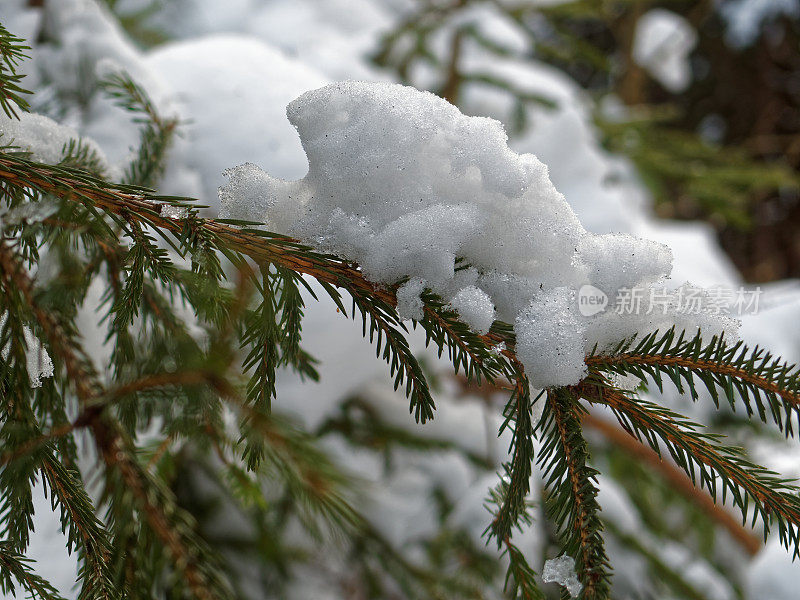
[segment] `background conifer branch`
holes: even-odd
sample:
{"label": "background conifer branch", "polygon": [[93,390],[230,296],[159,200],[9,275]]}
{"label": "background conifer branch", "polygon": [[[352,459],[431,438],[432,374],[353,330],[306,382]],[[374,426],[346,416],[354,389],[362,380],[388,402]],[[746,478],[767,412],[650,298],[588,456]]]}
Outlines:
{"label": "background conifer branch", "polygon": [[28,593],[31,599],[48,600],[64,600],[55,588],[45,579],[33,572],[30,559],[13,550],[9,542],[0,542],[0,590],[4,593],[15,593],[16,589],[14,581]]}
{"label": "background conifer branch", "polygon": [[641,461],[657,471],[663,478],[689,501],[701,509],[714,521],[722,527],[751,555],[755,555],[763,548],[763,541],[748,528],[730,514],[726,508],[717,504],[706,492],[696,487],[686,473],[618,426],[602,418],[587,412],[580,417],[583,426],[601,433],[604,439],[622,448],[633,456],[637,461]]}
{"label": "background conifer branch", "polygon": [[[101,455],[110,469],[119,469],[127,489],[132,490],[141,503],[141,508],[153,529],[169,549],[178,567],[185,573],[187,582],[196,597],[204,599],[223,597],[209,592],[208,586],[214,584],[217,589],[225,589],[218,577],[209,579],[204,572],[212,563],[207,560],[198,572],[198,566],[184,547],[180,536],[171,528],[171,522],[152,501],[153,482],[143,482],[134,461],[120,444],[120,435],[108,417],[97,411],[89,424]],[[74,336],[67,332],[55,318],[36,304],[32,282],[6,243],[0,240],[0,281],[8,294],[12,284],[30,307],[55,357],[60,360],[66,372],[68,384],[73,387],[82,406],[104,393],[103,389],[97,381],[94,372]],[[90,525],[80,519],[90,519],[89,523],[96,522],[92,507],[77,509],[65,504],[71,520],[62,520],[64,527],[69,528],[76,524],[83,542],[82,546],[87,555],[93,553],[87,562],[91,569],[83,568],[84,587],[81,595],[88,599],[110,598],[107,583],[111,580],[110,567],[103,556],[105,552],[99,531],[89,537]],[[71,493],[64,493],[63,480],[52,480],[56,472],[52,463],[45,471],[57,496],[67,503],[81,497],[80,486],[73,487]],[[201,547],[196,540],[191,547]]]}
{"label": "background conifer branch", "polygon": [[8,117],[17,116],[16,107],[24,111],[29,111],[28,101],[21,95],[31,93],[18,85],[24,76],[16,73],[17,66],[27,56],[24,52],[30,48],[25,45],[23,40],[11,34],[4,26],[0,23],[0,106]]}
{"label": "background conifer branch", "polygon": [[536,582],[536,573],[529,565],[521,551],[507,538],[504,541],[509,562],[509,566],[506,577],[505,584],[505,589],[509,591],[513,598],[518,598],[521,600],[545,600],[545,596]]}
{"label": "background conifer branch", "polygon": [[124,443],[122,434],[112,422],[106,420],[93,425],[93,436],[108,468],[120,479],[126,489],[135,499],[149,526],[168,551],[176,568],[180,571],[192,596],[200,600],[216,600],[233,597],[227,582],[221,573],[215,556],[193,532],[194,524],[185,512],[176,507],[170,493],[158,482],[139,466]]}
{"label": "background conifer branch", "polygon": [[77,549],[82,563],[79,579],[84,582],[78,600],[110,600],[118,596],[110,579],[109,558],[110,550],[107,535],[95,513],[95,508],[84,488],[76,471],[68,471],[52,452],[44,452],[41,470],[51,492],[53,506],[59,505],[61,509],[61,521],[62,531],[67,531],[67,546],[69,550]]}
{"label": "background conifer branch", "polygon": [[576,392],[593,403],[603,404],[611,408],[620,423],[630,434],[660,453],[662,448],[660,440],[676,463],[697,483],[708,490],[712,497],[718,498],[717,490],[720,486],[722,502],[730,495],[733,503],[742,513],[743,522],[748,519],[752,502],[752,525],[758,520],[763,524],[765,538],[773,527],[777,528],[780,541],[797,555],[800,549],[800,489],[784,478],[746,460],[741,449],[719,444],[719,436],[700,432],[700,426],[664,408],[640,399],[634,400],[618,390],[600,384],[583,384]]}
{"label": "background conifer branch", "polygon": [[111,74],[100,82],[100,87],[110,96],[116,99],[119,106],[135,114],[143,115],[133,120],[143,124],[140,135],[140,142],[137,155],[127,168],[123,181],[125,183],[153,188],[163,175],[167,153],[172,142],[179,123],[177,118],[163,118],[159,113],[147,94],[125,71]]}

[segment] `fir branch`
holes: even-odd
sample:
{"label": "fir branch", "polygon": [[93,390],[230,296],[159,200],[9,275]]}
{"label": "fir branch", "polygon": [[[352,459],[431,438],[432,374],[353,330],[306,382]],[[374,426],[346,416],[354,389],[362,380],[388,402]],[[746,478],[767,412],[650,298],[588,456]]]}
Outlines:
{"label": "fir branch", "polygon": [[16,552],[8,542],[0,542],[0,591],[4,594],[15,594],[14,579],[28,593],[28,597],[32,600],[38,599],[43,600],[63,600],[63,598],[51,584],[37,574],[33,572],[31,564],[33,561]]}
{"label": "fir branch", "polygon": [[[213,560],[198,565],[183,540],[189,530],[185,527],[183,536],[172,529],[171,523],[154,499],[164,496],[152,493],[158,489],[158,483],[147,478],[122,445],[122,433],[108,418],[100,418],[102,413],[97,412],[89,425],[101,455],[109,468],[119,472],[126,487],[134,493],[149,524],[169,550],[176,565],[184,572],[187,583],[196,597],[205,600],[226,596],[224,583],[210,571]],[[80,347],[53,316],[40,308],[34,301],[32,283],[12,252],[4,242],[0,241],[0,282],[7,288],[9,284],[15,285],[28,303],[48,341],[51,349],[62,361],[69,381],[83,405],[88,405],[94,398],[103,396],[103,391]],[[192,552],[203,547],[198,540],[193,540]]]}
{"label": "fir branch", "polygon": [[508,592],[512,598],[523,600],[545,600],[544,594],[540,589],[535,579],[536,573],[528,564],[522,552],[506,538],[504,541],[509,562],[509,565],[505,579],[504,587],[504,591]]}
{"label": "fir branch", "polygon": [[493,346],[487,343],[486,337],[474,333],[469,327],[459,320],[456,312],[448,307],[439,297],[427,291],[422,296],[424,304],[424,317],[422,324],[426,334],[426,345],[433,342],[438,349],[439,357],[447,347],[448,357],[457,375],[461,369],[470,382],[474,377],[479,384],[483,378],[490,384],[500,377],[507,377],[514,369]]}
{"label": "fir branch", "polygon": [[56,427],[49,431],[40,435],[31,437],[21,444],[17,446],[14,450],[8,450],[0,455],[0,466],[5,465],[37,450],[46,444],[51,441],[71,434],[78,426],[75,422],[69,422]]}
{"label": "fir branch", "polygon": [[8,117],[18,118],[15,106],[25,112],[29,111],[29,104],[21,95],[31,93],[20,86],[23,75],[17,74],[16,69],[20,62],[27,57],[25,51],[31,49],[24,44],[24,40],[13,35],[0,23],[0,106]]}
{"label": "fir branch", "polygon": [[[101,210],[114,217],[123,218],[174,236],[185,244],[194,246],[193,240],[200,240],[238,264],[236,253],[247,256],[260,264],[267,263],[275,264],[297,273],[310,275],[322,283],[342,287],[352,294],[381,301],[390,307],[396,306],[396,298],[391,291],[378,288],[365,280],[360,271],[347,262],[332,256],[318,253],[288,237],[259,230],[235,227],[222,222],[199,218],[194,208],[183,198],[159,196],[136,186],[110,184],[79,171],[31,162],[17,156],[0,152],[0,181],[4,187],[27,193],[50,194],[80,203],[91,210]],[[188,209],[186,219],[176,219],[160,216],[160,206],[165,203]],[[220,277],[222,272],[215,268]]]}
{"label": "fir branch", "polygon": [[719,436],[700,432],[700,426],[671,411],[640,399],[633,400],[621,392],[597,383],[593,384],[586,383],[577,391],[590,402],[607,405],[626,430],[640,441],[649,445],[657,453],[661,452],[660,439],[677,465],[687,473],[694,483],[706,488],[713,497],[717,498],[717,488],[721,487],[723,501],[730,495],[734,504],[742,513],[743,522],[747,520],[751,502],[753,506],[752,525],[759,519],[764,527],[765,540],[772,527],[777,527],[779,538],[784,546],[800,556],[800,489],[791,482],[766,469],[745,460],[742,449],[718,444]]}
{"label": "fir branch", "polygon": [[126,261],[130,260],[130,266],[127,270],[126,280],[112,308],[114,315],[114,329],[119,330],[128,326],[139,313],[139,307],[144,295],[144,290],[146,274],[150,276],[148,280],[160,281],[165,284],[171,283],[176,277],[175,268],[169,258],[166,250],[157,246],[154,239],[144,231],[136,221],[132,221],[127,231],[134,241],[134,245],[128,253]]}
{"label": "fir branch", "polygon": [[84,402],[99,393],[99,388],[95,382],[94,370],[75,337],[74,331],[58,321],[54,315],[41,308],[34,300],[33,284],[20,262],[5,241],[0,240],[0,284],[7,290],[13,290],[21,295],[24,299],[49,343],[52,359],[62,361],[71,385],[75,388],[77,396]]}
{"label": "fir branch", "polygon": [[793,435],[792,417],[800,425],[800,371],[796,366],[787,364],[763,349],[757,347],[751,350],[740,341],[729,346],[723,337],[715,337],[705,344],[699,333],[688,340],[683,332],[678,335],[673,328],[663,334],[655,332],[636,342],[631,340],[619,345],[613,352],[586,357],[586,363],[593,371],[635,375],[645,382],[652,380],[663,392],[663,375],[667,376],[682,394],[687,389],[694,400],[699,398],[696,379],[703,383],[718,408],[720,391],[735,411],[738,400],[744,403],[748,416],[756,414],[764,422],[771,420],[777,424],[787,437]]}
{"label": "fir branch", "polygon": [[139,389],[149,386],[193,383],[201,379],[233,409],[241,415],[240,436],[238,442],[232,443],[215,428],[204,427],[204,433],[211,438],[216,448],[229,448],[236,453],[249,469],[267,480],[277,473],[299,504],[322,516],[343,530],[358,529],[362,523],[362,519],[349,504],[344,495],[349,486],[349,481],[312,442],[311,437],[293,427],[287,422],[272,414],[253,406],[249,401],[240,397],[236,388],[227,381],[211,371],[206,370],[191,374],[190,380],[177,375],[170,380],[167,375],[148,378],[136,385]]}
{"label": "fir branch", "polygon": [[249,403],[259,411],[270,412],[272,399],[276,393],[276,370],[281,361],[279,351],[281,341],[278,320],[281,281],[279,277],[273,277],[269,271],[269,267],[265,264],[261,269],[261,280],[253,279],[260,297],[258,307],[246,314],[241,339],[241,348],[251,348],[243,363],[243,368],[246,372],[252,369],[253,373],[247,385],[247,398]]}
{"label": "fir branch", "polygon": [[95,514],[92,502],[85,490],[76,473],[68,471],[50,452],[46,452],[43,457],[41,469],[48,486],[51,491],[53,508],[58,504],[61,509],[61,528],[67,535],[67,550],[78,549],[81,566],[78,579],[84,583],[78,596],[79,600],[110,600],[119,597],[112,584],[108,562],[109,554],[109,546],[107,536]]}
{"label": "fir branch", "polygon": [[696,487],[684,471],[678,468],[619,427],[587,412],[582,416],[581,421],[584,426],[601,433],[606,440],[623,449],[638,461],[642,462],[654,470],[674,489],[705,514],[718,525],[724,528],[741,546],[750,556],[756,555],[763,546],[761,540],[750,529],[746,528],[723,507],[718,505],[704,492]]}
{"label": "fir branch", "polygon": [[119,427],[109,419],[95,421],[92,429],[94,437],[107,468],[118,475],[122,488],[132,495],[149,526],[167,550],[176,568],[180,570],[191,594],[200,600],[215,600],[232,597],[229,586],[219,571],[216,560],[200,538],[193,531],[193,521],[175,505],[174,497],[163,485],[144,470],[133,457]]}
{"label": "fir branch", "polygon": [[[260,264],[271,263],[296,273],[311,275],[322,283],[342,287],[356,300],[356,306],[368,312],[371,331],[381,331],[380,339],[389,341],[390,355],[386,358],[390,364],[396,359],[401,362],[402,369],[392,369],[393,374],[402,375],[397,384],[411,382],[412,408],[419,420],[424,421],[432,416],[433,404],[426,389],[422,375],[398,328],[403,329],[395,313],[396,299],[393,292],[376,287],[364,279],[360,271],[349,263],[335,257],[318,253],[292,239],[259,230],[236,228],[221,222],[199,219],[191,209],[185,219],[172,219],[160,216],[160,205],[165,202],[174,203],[176,199],[160,197],[138,188],[108,184],[71,170],[51,167],[4,154],[0,158],[0,180],[5,179],[6,185],[27,188],[68,198],[82,203],[171,234],[186,242],[201,233],[214,248],[237,262],[232,253],[240,253],[254,259]],[[456,346],[471,356],[469,363],[465,358],[456,359],[470,374],[479,369],[486,378],[496,376],[500,368],[497,361],[485,347],[479,351],[479,341],[484,340],[491,347],[497,344],[489,337],[470,334],[463,324],[457,325],[453,315],[436,310],[434,306],[428,313],[431,337],[438,345],[446,342],[452,347]],[[180,203],[184,207],[190,209],[190,204]]]}
{"label": "fir branch", "polygon": [[78,140],[72,139],[62,148],[62,157],[59,163],[59,166],[75,169],[79,169],[87,172],[98,178],[105,178],[106,174],[104,162],[94,148],[81,139]]}
{"label": "fir branch", "polygon": [[112,74],[100,82],[100,86],[108,95],[116,100],[118,105],[131,112],[142,115],[134,120],[143,124],[137,157],[127,168],[124,178],[124,183],[148,187],[153,187],[164,174],[167,152],[173,140],[179,119],[173,118],[164,119],[158,112],[154,104],[143,88],[136,83],[126,71]]}
{"label": "fir branch", "polygon": [[[9,526],[28,519],[32,508],[29,489],[34,480],[34,469],[40,468],[51,491],[54,505],[58,503],[62,510],[62,529],[67,535],[67,545],[70,549],[77,547],[83,563],[79,576],[83,584],[79,598],[83,600],[107,600],[115,596],[112,590],[107,562],[107,548],[101,526],[95,518],[92,505],[80,481],[57,461],[47,446],[39,446],[33,454],[26,452],[23,460],[17,460],[2,469],[2,478],[14,473],[19,481],[22,473],[27,481],[28,493],[14,493],[5,500],[16,503],[15,518],[8,522]],[[60,357],[68,374],[82,377],[82,381],[73,383],[79,397],[88,399],[97,387],[92,385],[93,373],[70,329],[61,325],[54,315],[42,309],[35,301],[32,282],[13,252],[4,241],[0,240],[0,284],[8,294],[12,289],[22,298],[37,321],[56,357]],[[21,530],[8,537],[22,542],[23,548],[27,541],[27,533]],[[4,430],[14,425],[8,419],[4,425]],[[18,455],[21,448],[17,447],[10,451]],[[28,530],[33,525],[29,521]]]}
{"label": "fir branch", "polygon": [[287,269],[276,267],[276,272],[282,283],[278,307],[281,314],[279,329],[284,333],[281,342],[281,364],[289,365],[303,377],[308,377],[315,381],[320,378],[314,366],[316,362],[301,346],[302,320],[304,316],[304,301],[300,291],[300,284],[304,287],[312,297],[317,298],[311,288],[302,277]]}
{"label": "fir branch", "polygon": [[[422,423],[433,416],[434,405],[421,369],[409,348],[395,309],[396,299],[392,291],[380,289],[365,280],[361,272],[350,264],[335,257],[317,253],[292,239],[258,230],[240,229],[215,221],[200,219],[190,209],[186,219],[170,219],[160,215],[160,203],[176,199],[159,197],[139,188],[111,185],[78,172],[34,163],[5,154],[0,154],[0,178],[8,186],[30,189],[75,200],[83,204],[172,235],[184,241],[202,234],[215,249],[237,263],[236,252],[243,254],[262,264],[272,263],[292,272],[311,275],[322,283],[342,287],[351,295],[364,320],[365,336],[369,322],[370,338],[378,341],[378,354],[382,349],[398,387],[405,382],[415,417]],[[437,345],[447,340],[473,355],[476,360],[461,359],[462,366],[472,374],[481,363],[483,376],[495,376],[498,369],[486,349],[478,351],[478,335],[467,336],[467,327],[457,325],[452,315],[445,314],[429,321],[440,329],[431,331]],[[341,301],[329,285],[326,290],[341,306]],[[460,334],[466,336],[454,342]]]}
{"label": "fir branch", "polygon": [[363,534],[364,553],[378,560],[384,565],[387,572],[401,588],[407,598],[429,598],[437,600],[443,600],[451,598],[464,598],[481,600],[485,597],[483,592],[462,576],[452,576],[432,569],[428,566],[415,564],[400,552],[374,526],[366,525]]}
{"label": "fir branch", "polygon": [[394,388],[397,389],[405,383],[405,393],[411,403],[409,409],[418,423],[424,423],[433,418],[435,406],[427,381],[421,367],[411,351],[404,333],[406,329],[398,317],[393,305],[365,294],[360,289],[348,289],[352,297],[354,306],[362,315],[362,334],[376,344],[376,355],[383,358],[390,366],[390,375],[394,377]]}
{"label": "fir branch", "polygon": [[[5,466],[0,471],[0,518],[2,537],[12,545],[15,551],[24,553],[28,546],[33,525],[33,516],[34,510],[32,488],[36,481],[39,463],[38,456],[27,455],[22,459]],[[31,427],[7,416],[5,417],[0,433],[5,446],[14,446],[24,442]]]}
{"label": "fir branch", "polygon": [[[513,529],[520,526],[520,521],[527,520],[528,498],[530,491],[530,480],[534,458],[534,424],[532,418],[532,405],[529,384],[519,365],[513,390],[504,410],[505,419],[499,433],[510,427],[513,435],[509,451],[512,455],[511,461],[503,465],[504,476],[496,493],[500,499],[499,507],[490,526],[485,533],[489,533],[489,539],[495,538],[499,548],[512,534]],[[541,392],[535,401],[541,401]]]}
{"label": "fir branch", "polygon": [[588,455],[586,443],[582,435],[579,416],[582,409],[570,391],[564,387],[547,392],[547,401],[540,425],[544,441],[538,460],[542,468],[550,492],[547,501],[548,514],[553,518],[564,541],[565,552],[574,558],[583,588],[581,596],[584,600],[609,598],[609,566],[601,533],[603,529],[599,516],[600,508],[597,502],[596,471],[587,465]]}
{"label": "fir branch", "polygon": [[165,372],[146,375],[140,378],[118,386],[108,391],[105,397],[106,401],[98,406],[107,406],[110,401],[138,392],[159,388],[178,386],[182,387],[189,386],[195,386],[212,382],[216,382],[216,376],[213,372],[206,370],[196,370],[189,369],[173,372]]}
{"label": "fir branch", "polygon": [[351,444],[360,447],[384,452],[387,464],[391,463],[392,451],[398,448],[402,448],[420,452],[452,450],[460,453],[476,467],[482,469],[492,469],[492,462],[480,453],[464,449],[457,443],[442,437],[416,434],[404,427],[394,425],[383,418],[380,410],[364,396],[354,396],[341,403],[339,414],[328,418],[316,429],[315,436],[320,438],[333,433],[340,434]]}
{"label": "fir branch", "polygon": [[[343,496],[349,485],[348,479],[313,445],[310,437],[293,428],[289,424],[273,415],[261,413],[232,395],[227,397],[234,407],[246,415],[245,425],[241,433],[241,440],[247,442],[249,446],[259,447],[263,460],[254,465],[247,465],[253,470],[258,470],[262,476],[269,472],[260,467],[266,461],[274,472],[278,474],[292,496],[298,501],[298,505],[314,512],[342,530],[360,529],[363,525],[363,519]],[[314,526],[307,519],[306,524]]]}

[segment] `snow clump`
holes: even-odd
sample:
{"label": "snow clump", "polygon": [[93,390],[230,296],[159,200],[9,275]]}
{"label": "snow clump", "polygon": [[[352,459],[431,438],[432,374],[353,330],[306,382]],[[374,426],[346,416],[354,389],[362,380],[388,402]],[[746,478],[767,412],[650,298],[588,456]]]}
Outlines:
{"label": "snow clump", "polygon": [[80,143],[84,148],[93,153],[98,160],[102,169],[108,170],[109,166],[104,154],[100,147],[91,139],[80,136],[77,131],[67,126],[61,125],[43,115],[20,111],[16,117],[10,116],[0,112],[0,145],[10,145],[22,151],[30,153],[30,160],[53,165],[58,164],[64,157],[65,152],[71,143]]}
{"label": "snow clump", "polygon": [[[53,376],[54,372],[54,366],[52,360],[47,351],[33,333],[29,327],[23,325],[23,332],[26,348],[26,366],[29,378],[31,388],[37,388],[42,386],[42,378],[49,378]],[[10,343],[0,351],[0,355],[4,361],[7,360],[10,353]],[[2,329],[8,318],[7,313],[0,315],[0,329]]]}
{"label": "snow clump", "polygon": [[[671,296],[657,311],[623,302],[634,288],[645,298],[668,278],[673,260],[669,248],[657,243],[621,234],[596,235],[586,231],[561,193],[551,183],[546,166],[533,155],[511,151],[502,124],[490,118],[464,116],[456,107],[430,93],[389,83],[342,82],[307,92],[288,105],[287,116],[299,134],[309,162],[308,174],[298,182],[276,179],[250,163],[228,170],[229,183],[220,190],[220,217],[262,222],[268,228],[358,263],[367,279],[382,286],[406,282],[398,289],[398,309],[403,318],[419,319],[422,315],[421,293],[426,288],[441,296],[476,332],[485,333],[496,318],[513,324],[517,339],[516,351],[535,387],[574,385],[585,375],[584,356],[595,348],[608,349],[638,333],[676,328],[713,335],[737,326],[735,320],[703,310],[681,311],[680,296]],[[583,309],[580,291],[587,286],[605,298],[602,311],[590,314]]]}
{"label": "snow clump", "polygon": [[567,555],[562,555],[554,559],[547,560],[544,565],[542,575],[543,582],[548,583],[554,582],[559,584],[566,588],[572,598],[576,598],[582,589],[582,585],[578,579],[575,569],[575,563],[573,558]]}
{"label": "snow clump", "polygon": [[495,308],[491,298],[486,292],[475,286],[461,288],[450,301],[450,306],[456,310],[463,321],[465,323],[478,333],[487,334],[496,317]]}
{"label": "snow clump", "polygon": [[690,84],[692,75],[689,57],[697,42],[697,33],[686,19],[674,12],[663,9],[653,9],[644,14],[637,22],[632,53],[634,61],[645,69],[668,90],[674,93],[682,92]]}
{"label": "snow clump", "polygon": [[187,207],[176,206],[168,204],[161,204],[160,207],[160,215],[166,218],[173,219],[184,219],[188,217],[189,211]]}

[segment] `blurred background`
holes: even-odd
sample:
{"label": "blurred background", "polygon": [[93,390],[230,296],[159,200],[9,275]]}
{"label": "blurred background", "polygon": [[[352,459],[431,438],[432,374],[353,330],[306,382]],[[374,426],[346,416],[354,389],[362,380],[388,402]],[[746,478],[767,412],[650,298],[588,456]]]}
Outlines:
{"label": "blurred background", "polygon": [[[2,0],[0,22],[33,45],[25,67],[33,108],[97,140],[112,161],[121,165],[137,145],[137,128],[96,85],[110,61],[125,68],[149,93],[164,113],[177,115],[181,124],[158,191],[199,198],[214,215],[224,168],[252,161],[274,176],[300,179],[308,167],[296,134],[285,118],[285,104],[307,90],[341,79],[393,80],[440,94],[467,114],[493,117],[504,123],[512,149],[537,154],[587,229],[598,233],[625,232],[667,243],[675,253],[674,279],[704,286],[760,286],[764,291],[759,312],[744,318],[742,336],[796,362],[800,354],[800,80],[800,0]],[[415,347],[436,385],[438,410],[435,422],[420,428],[406,413],[406,399],[392,391],[386,372],[355,325],[336,315],[334,306],[311,302],[304,330],[305,345],[319,361],[320,383],[302,381],[291,373],[282,373],[276,408],[297,420],[360,484],[357,502],[374,527],[373,537],[344,541],[334,553],[326,543],[297,538],[287,505],[234,507],[211,462],[186,447],[172,477],[174,490],[204,526],[203,535],[225,552],[246,598],[505,598],[497,551],[480,537],[491,517],[483,505],[507,451],[507,437],[497,438],[505,390],[468,387],[416,338]],[[615,571],[614,598],[797,599],[800,569],[776,543],[741,525],[724,506],[709,505],[678,473],[628,440],[606,415],[592,413],[585,423],[598,470],[609,552]],[[659,400],[745,445],[754,457],[792,478],[800,474],[800,453],[794,440],[786,441],[737,414],[665,390]],[[76,565],[57,536],[58,522],[42,502],[41,522],[31,549],[68,594]],[[540,510],[533,525],[521,533],[519,545],[536,571],[559,550],[552,530]],[[87,314],[87,337],[95,330],[101,355],[103,334]],[[559,587],[550,584],[548,594],[559,598]]]}

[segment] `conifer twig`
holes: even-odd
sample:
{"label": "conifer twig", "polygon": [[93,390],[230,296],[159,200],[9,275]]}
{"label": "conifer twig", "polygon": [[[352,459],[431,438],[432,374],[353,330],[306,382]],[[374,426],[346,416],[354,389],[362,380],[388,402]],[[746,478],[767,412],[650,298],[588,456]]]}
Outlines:
{"label": "conifer twig", "polygon": [[627,364],[640,365],[655,365],[667,369],[676,367],[699,372],[708,372],[735,378],[782,398],[800,409],[800,392],[780,386],[769,378],[742,367],[722,363],[713,360],[697,359],[691,357],[673,356],[662,354],[645,354],[633,352],[622,353],[622,354],[590,356],[586,358],[586,364],[591,367],[607,366]]}
{"label": "conifer twig", "polygon": [[8,542],[0,542],[0,591],[11,592],[15,591],[11,578],[12,576],[30,595],[30,599],[39,598],[39,600],[63,600],[63,598],[51,584],[31,570],[31,561],[13,550]]}
{"label": "conifer twig", "polygon": [[579,416],[581,410],[571,390],[560,388],[548,392],[541,426],[545,440],[539,459],[543,466],[548,485],[551,491],[547,501],[548,509],[558,525],[565,542],[565,551],[575,559],[579,576],[583,585],[582,598],[588,600],[608,598],[608,562],[601,533],[603,528],[599,518],[600,507],[597,502],[596,471],[587,465],[588,455],[585,442],[581,432]]}
{"label": "conifer twig", "polygon": [[[532,403],[529,384],[519,363],[514,379],[514,387],[504,410],[504,421],[500,430],[500,434],[508,427],[512,433],[512,439],[510,451],[511,460],[503,465],[505,476],[500,486],[500,502],[492,522],[487,530],[500,547],[506,539],[510,539],[513,529],[526,520],[534,455],[533,443],[534,439],[534,426],[532,414]],[[541,394],[536,400],[541,402]]]}
{"label": "conifer twig", "polygon": [[723,507],[716,504],[708,494],[697,488],[683,471],[679,469],[622,429],[606,420],[587,412],[580,417],[583,425],[602,434],[603,438],[624,450],[636,459],[645,463],[654,469],[678,492],[728,532],[750,556],[756,555],[763,546],[762,540],[750,530],[746,528]]}
{"label": "conifer twig", "polygon": [[750,349],[740,341],[729,345],[723,336],[713,338],[706,343],[699,332],[693,337],[685,338],[685,332],[678,332],[673,328],[662,334],[658,330],[638,340],[633,339],[622,342],[613,351],[587,356],[586,363],[591,371],[634,375],[646,383],[651,379],[662,391],[664,375],[672,382],[681,394],[687,389],[694,400],[699,399],[697,379],[702,383],[718,408],[720,395],[724,396],[734,411],[738,402],[743,402],[748,414],[757,413],[759,419],[766,423],[770,418],[788,436],[793,436],[793,420],[800,425],[800,372],[796,366],[783,362],[759,347]]}
{"label": "conifer twig", "polygon": [[118,470],[126,487],[138,500],[149,525],[168,549],[176,566],[181,570],[193,595],[200,600],[218,600],[219,596],[211,590],[211,583],[198,567],[196,558],[185,545],[181,535],[174,528],[165,514],[153,500],[153,494],[147,488],[143,471],[130,457],[129,452],[123,447],[121,435],[106,423],[96,422],[92,432],[106,464],[110,468]]}
{"label": "conifer twig", "polygon": [[658,439],[662,440],[673,459],[695,481],[699,474],[700,483],[716,500],[718,483],[721,483],[723,501],[730,492],[736,506],[742,511],[742,522],[747,520],[750,501],[754,502],[753,525],[758,518],[763,523],[765,540],[773,524],[777,525],[780,540],[790,550],[793,545],[795,555],[800,554],[800,489],[787,480],[761,467],[748,462],[743,456],[741,449],[716,444],[718,436],[700,433],[699,426],[666,409],[640,399],[634,400],[618,390],[600,385],[584,384],[575,391],[590,402],[609,406],[625,430],[658,453],[661,449]]}
{"label": "conifer twig", "polygon": [[[13,284],[25,299],[43,331],[50,348],[61,360],[67,373],[67,378],[83,406],[90,405],[93,399],[103,395],[103,388],[97,382],[93,371],[80,348],[55,319],[35,303],[32,282],[10,248],[0,239],[0,282],[6,287]],[[120,444],[119,434],[109,427],[108,419],[100,419],[102,412],[94,412],[88,423],[103,459],[110,468],[118,468],[127,485],[140,501],[148,521],[170,550],[176,562],[181,568],[194,595],[202,600],[214,600],[215,596],[209,592],[208,583],[196,569],[182,543],[180,536],[169,526],[169,521],[151,500],[138,476],[136,469]],[[100,550],[93,544],[85,544],[86,554]],[[96,558],[96,565],[104,564],[101,558]]]}

